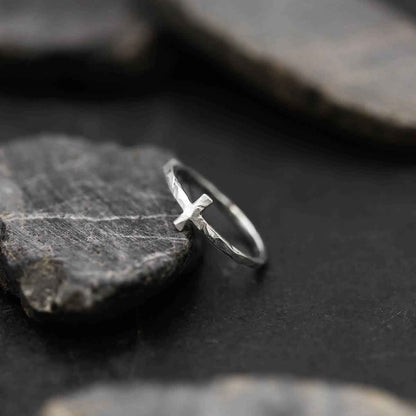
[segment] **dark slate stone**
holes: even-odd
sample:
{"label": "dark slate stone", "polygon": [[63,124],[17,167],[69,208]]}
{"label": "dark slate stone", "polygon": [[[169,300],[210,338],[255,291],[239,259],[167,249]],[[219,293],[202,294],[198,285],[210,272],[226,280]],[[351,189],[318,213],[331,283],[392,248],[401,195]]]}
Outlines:
{"label": "dark slate stone", "polygon": [[[105,63],[121,67],[134,64],[135,70],[144,69],[149,65],[155,40],[155,35],[152,27],[138,12],[133,0],[85,0],[81,1],[73,0],[58,1],[52,0],[33,1],[29,0],[0,0],[0,62],[17,59],[24,60],[26,76],[33,76],[33,67],[28,71],[27,64],[33,61],[37,62],[53,57],[76,59],[78,66],[82,60],[88,61],[90,66],[85,64],[84,71],[92,70],[91,63]],[[74,65],[70,65],[71,61],[66,60],[59,69],[74,74],[78,68]],[[44,72],[52,73],[58,67],[57,63],[48,59],[48,68],[43,68]],[[102,68],[96,71],[96,76],[103,72]],[[6,65],[1,72],[7,72]],[[75,78],[80,78],[78,72]]]}
{"label": "dark slate stone", "polygon": [[84,140],[53,136],[17,141],[0,148],[0,189],[1,259],[0,279],[4,287],[19,296],[28,315],[40,318],[52,318],[114,315],[129,306],[139,304],[168,284],[185,266],[191,247],[190,236],[176,231],[171,222],[180,211],[166,185],[161,166],[172,156],[169,152],[152,147],[139,147],[127,148],[111,143],[96,145]]}
{"label": "dark slate stone", "polygon": [[349,1],[335,0],[257,0],[157,0],[154,10],[170,28],[204,52],[279,102],[292,109],[306,113],[355,135],[361,135],[379,142],[416,144],[416,94],[414,81],[416,72],[416,28],[414,23],[407,17],[379,2],[355,0]]}
{"label": "dark slate stone", "polygon": [[207,384],[187,385],[178,384],[168,385],[145,384],[99,385],[59,399],[52,400],[46,405],[41,413],[42,416],[60,416],[64,415],[91,416],[204,416],[208,415],[225,416],[340,416],[408,416],[416,414],[416,409],[400,401],[393,396],[382,391],[357,385],[331,384],[318,381],[308,381],[280,378],[252,378],[239,376],[219,379]]}

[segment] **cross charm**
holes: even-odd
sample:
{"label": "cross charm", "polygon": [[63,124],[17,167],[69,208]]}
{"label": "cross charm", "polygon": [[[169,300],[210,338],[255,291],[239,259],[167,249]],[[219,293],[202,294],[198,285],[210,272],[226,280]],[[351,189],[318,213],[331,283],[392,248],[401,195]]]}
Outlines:
{"label": "cross charm", "polygon": [[182,196],[182,200],[180,204],[183,210],[182,214],[174,221],[174,225],[178,231],[183,231],[186,223],[190,220],[199,229],[201,229],[203,225],[201,213],[204,209],[213,203],[213,201],[207,194],[203,194],[193,203],[186,197]]}

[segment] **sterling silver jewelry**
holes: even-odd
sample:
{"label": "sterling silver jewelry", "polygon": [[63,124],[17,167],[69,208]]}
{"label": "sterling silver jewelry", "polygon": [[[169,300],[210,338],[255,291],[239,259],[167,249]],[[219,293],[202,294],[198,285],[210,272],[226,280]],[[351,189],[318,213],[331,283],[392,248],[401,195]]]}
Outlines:
{"label": "sterling silver jewelry", "polygon": [[[173,222],[178,231],[183,231],[185,226],[189,221],[193,223],[197,229],[203,232],[215,247],[229,256],[237,262],[250,267],[261,267],[267,262],[267,255],[263,241],[256,229],[252,223],[237,205],[236,205],[215,186],[209,181],[194,170],[184,165],[176,159],[171,159],[163,168],[170,190],[183,211],[181,215]],[[253,255],[243,253],[242,251],[230,243],[213,228],[204,218],[200,213],[215,201],[219,203],[219,207],[225,212],[237,226],[250,245]],[[210,196],[205,193],[192,203],[183,188],[179,180],[180,179],[185,183],[194,183],[208,193]]]}

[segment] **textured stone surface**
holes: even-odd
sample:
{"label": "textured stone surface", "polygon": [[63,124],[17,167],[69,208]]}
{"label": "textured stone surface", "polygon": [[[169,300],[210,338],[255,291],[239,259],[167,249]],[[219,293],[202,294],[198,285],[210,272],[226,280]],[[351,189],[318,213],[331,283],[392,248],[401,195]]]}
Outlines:
{"label": "textured stone surface", "polygon": [[183,385],[179,384],[167,385],[143,384],[103,386],[98,386],[63,398],[50,401],[41,412],[42,416],[114,416],[204,416],[208,415],[225,416],[345,416],[405,416],[416,415],[415,409],[384,392],[365,387],[351,385],[329,384],[317,381],[298,381],[291,379],[260,379],[244,377],[231,377],[218,380],[205,385]]}
{"label": "textured stone surface", "polygon": [[57,1],[53,0],[39,0],[35,1],[25,0],[0,0],[0,57],[8,57],[39,58],[53,54],[70,55],[77,55],[84,54],[95,60],[99,59],[120,62],[140,61],[146,58],[154,38],[153,31],[137,12],[133,0],[88,0],[84,1],[70,0]]}
{"label": "textured stone surface", "polygon": [[288,107],[305,112],[354,134],[358,133],[378,141],[393,143],[416,143],[416,93],[414,80],[416,73],[416,26],[409,18],[375,0],[314,0],[255,0],[157,0],[155,11],[184,38],[198,47]]}
{"label": "textured stone surface", "polygon": [[0,148],[0,169],[1,281],[6,288],[19,295],[27,313],[32,316],[50,318],[71,314],[82,315],[99,312],[113,314],[133,304],[139,304],[168,283],[184,267],[191,247],[189,235],[177,232],[171,222],[180,210],[170,194],[163,177],[162,166],[171,156],[168,152],[150,147],[125,148],[112,143],[96,145],[80,139],[50,136],[12,142]]}

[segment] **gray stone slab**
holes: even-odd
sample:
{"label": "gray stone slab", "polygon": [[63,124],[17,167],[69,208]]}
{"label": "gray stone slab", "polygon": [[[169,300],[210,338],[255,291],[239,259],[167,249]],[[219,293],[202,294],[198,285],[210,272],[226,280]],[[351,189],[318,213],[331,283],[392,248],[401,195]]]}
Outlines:
{"label": "gray stone slab", "polygon": [[376,141],[405,144],[416,144],[416,83],[416,25],[410,18],[376,0],[209,0],[155,0],[158,7],[153,9],[165,22],[179,34],[238,75],[289,108],[306,113],[355,135],[359,134]]}
{"label": "gray stone slab", "polygon": [[132,0],[85,0],[81,1],[73,0],[39,0],[35,1],[27,0],[0,0],[0,57],[21,57],[26,59],[39,58],[53,54],[70,55],[76,55],[83,54],[95,60],[99,59],[112,61],[121,64],[146,59],[154,39],[154,34],[153,30],[138,12]]}
{"label": "gray stone slab", "polygon": [[416,414],[416,410],[387,393],[366,387],[341,384],[330,384],[318,381],[305,381],[281,378],[250,378],[241,376],[219,379],[207,384],[194,385],[174,384],[168,385],[144,384],[99,385],[65,397],[55,399],[46,404],[40,415],[45,416],[115,416],[212,416],[333,416],[408,416]]}
{"label": "gray stone slab", "polygon": [[170,283],[174,277],[184,269],[192,247],[190,234],[177,233],[171,221],[181,211],[168,190],[161,167],[172,155],[168,152],[158,148],[142,146],[127,148],[112,143],[94,144],[85,140],[56,136],[47,136],[14,141],[0,148],[0,280],[4,287],[19,296],[28,315],[39,318],[52,319],[99,317],[116,314],[133,305],[138,305]]}

